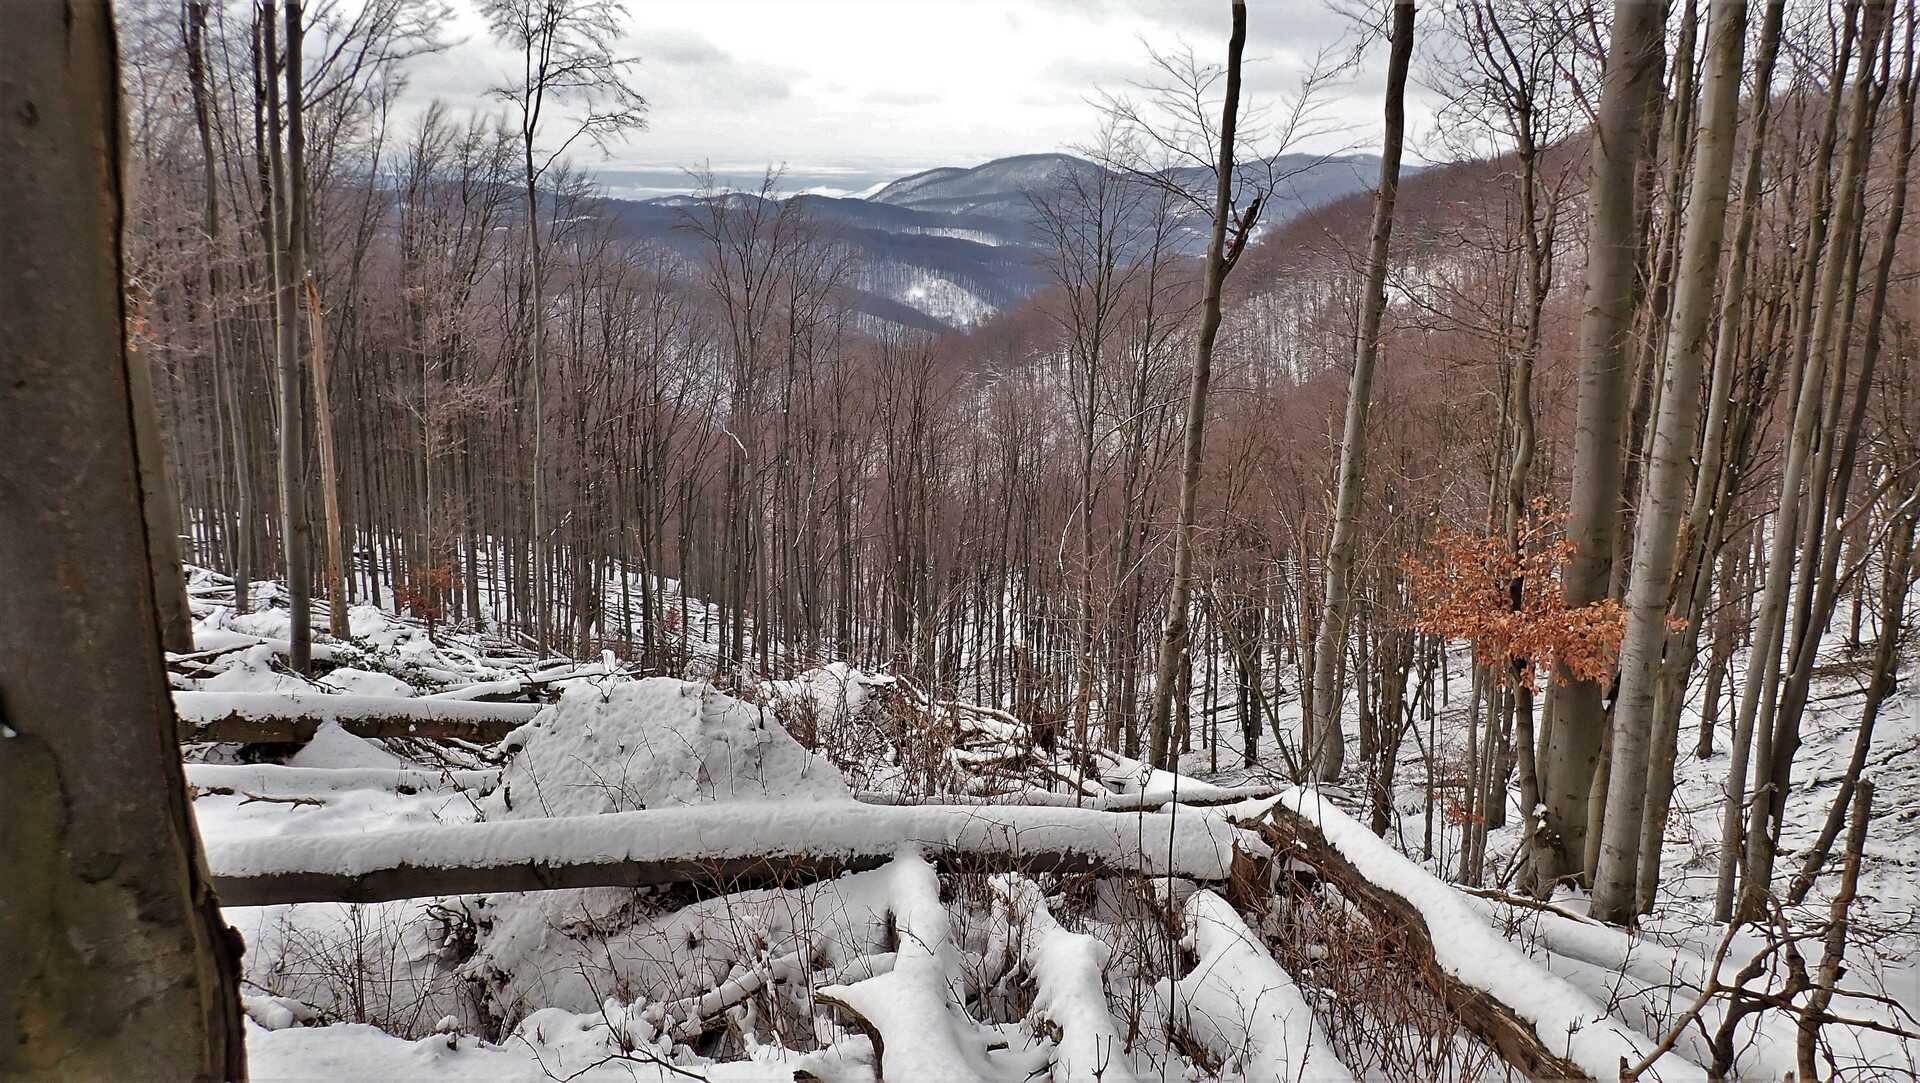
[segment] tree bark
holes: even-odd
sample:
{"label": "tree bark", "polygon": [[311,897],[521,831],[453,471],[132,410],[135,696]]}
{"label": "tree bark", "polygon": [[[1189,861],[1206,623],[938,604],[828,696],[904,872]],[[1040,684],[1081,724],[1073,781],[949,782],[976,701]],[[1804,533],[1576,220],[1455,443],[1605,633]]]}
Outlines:
{"label": "tree bark", "polygon": [[205,55],[205,23],[210,0],[190,0],[184,13],[189,83],[202,158],[204,195],[203,224],[208,250],[206,274],[211,331],[210,355],[229,431],[235,521],[225,523],[232,540],[229,571],[235,584],[235,611],[246,614],[250,608],[250,582],[255,563],[252,542],[254,525],[253,494],[247,420],[243,413],[242,395],[245,373],[239,369],[227,320],[223,317],[224,275],[218,168],[212,129],[213,100],[208,91]]}
{"label": "tree bark", "polygon": [[[1635,181],[1650,93],[1659,79],[1664,7],[1655,3],[1622,4],[1613,21],[1592,152],[1585,310],[1578,339],[1581,362],[1572,495],[1567,531],[1576,548],[1563,586],[1566,605],[1578,609],[1609,597],[1622,471],[1638,240],[1635,218]],[[1541,877],[1548,882],[1584,873],[1589,800],[1607,723],[1600,681],[1572,681],[1556,689],[1555,716],[1543,789],[1547,837],[1557,862]]]}
{"label": "tree bark", "polygon": [[1404,93],[1413,42],[1415,7],[1413,0],[1396,0],[1393,9],[1391,44],[1384,109],[1384,137],[1367,260],[1354,368],[1351,378],[1341,448],[1334,521],[1326,560],[1323,609],[1313,675],[1311,709],[1315,719],[1315,742],[1310,754],[1315,778],[1327,783],[1337,779],[1344,760],[1344,729],[1340,717],[1340,696],[1335,685],[1335,662],[1344,651],[1349,609],[1349,585],[1357,536],[1358,509],[1364,480],[1367,420],[1384,310],[1389,247],[1399,178],[1405,120]]}
{"label": "tree bark", "polygon": [[[1839,180],[1835,187],[1835,218],[1821,260],[1820,285],[1801,365],[1793,422],[1769,546],[1765,584],[1737,724],[1753,738],[1753,765],[1762,778],[1769,777],[1773,758],[1774,735],[1770,720],[1781,670],[1779,654],[1783,641],[1797,546],[1802,489],[1815,448],[1815,426],[1823,406],[1828,352],[1842,298],[1840,284],[1854,253],[1859,199],[1857,190],[1870,153],[1873,67],[1891,6],[1882,0],[1863,4],[1858,67],[1849,95],[1848,129]],[[1721,871],[1715,918],[1722,921],[1731,912],[1733,897],[1727,854],[1745,849],[1739,909],[1745,915],[1759,915],[1770,887],[1771,850],[1766,841],[1766,821],[1772,798],[1758,791],[1751,802],[1741,801],[1745,771],[1738,780],[1731,779],[1725,809]],[[1735,847],[1741,812],[1747,817],[1745,845]]]}
{"label": "tree bark", "polygon": [[1593,899],[1593,917],[1622,924],[1633,918],[1644,803],[1650,764],[1660,757],[1671,763],[1674,742],[1659,740],[1665,731],[1655,726],[1655,699],[1679,561],[1680,536],[1699,418],[1698,406],[1725,221],[1740,91],[1747,16],[1747,0],[1714,0],[1710,16],[1709,71],[1695,139],[1691,198],[1685,228],[1650,470],[1637,523],[1615,709],[1613,759]]}
{"label": "tree bark", "polygon": [[286,15],[288,36],[284,63],[276,63],[274,0],[260,0],[259,17],[263,25],[266,64],[270,75],[284,73],[286,85],[283,152],[281,93],[270,76],[266,82],[270,166],[273,191],[272,217],[276,350],[280,400],[278,481],[281,503],[283,553],[290,609],[290,666],[300,674],[311,671],[310,586],[305,476],[304,389],[299,341],[297,283],[304,275],[304,145],[301,101],[299,0],[287,0]]}
{"label": "tree bark", "polygon": [[329,606],[329,633],[337,639],[346,640],[350,634],[343,570],[342,531],[338,493],[338,476],[324,338],[325,323],[318,288],[309,274],[303,283],[309,319],[311,368],[314,398],[315,432],[322,489],[327,559],[326,578]]}
{"label": "tree bark", "polygon": [[0,982],[0,1076],[10,1079],[145,1078],[221,1080],[245,1078],[236,937],[224,924],[206,875],[174,740],[152,570],[152,530],[141,495],[142,462],[124,337],[122,135],[112,16],[107,3],[71,0],[13,8],[0,42],[0,169],[9,179],[8,198],[0,202],[0,504],[0,613],[0,759]]}
{"label": "tree bark", "polygon": [[1233,0],[1226,83],[1219,140],[1215,201],[1205,265],[1203,303],[1185,425],[1179,493],[1179,519],[1175,534],[1175,549],[1166,620],[1162,632],[1150,724],[1150,761],[1163,768],[1171,762],[1173,700],[1187,653],[1198,489],[1202,470],[1205,424],[1214,346],[1222,319],[1222,288],[1231,265],[1225,236],[1233,210],[1233,167],[1241,81],[1241,60],[1246,38],[1246,8],[1244,0]]}

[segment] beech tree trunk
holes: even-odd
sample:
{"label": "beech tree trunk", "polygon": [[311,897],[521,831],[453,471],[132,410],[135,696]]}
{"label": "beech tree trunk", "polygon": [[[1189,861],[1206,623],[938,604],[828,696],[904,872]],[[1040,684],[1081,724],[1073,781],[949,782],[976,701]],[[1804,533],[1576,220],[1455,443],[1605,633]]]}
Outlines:
{"label": "beech tree trunk", "polygon": [[175,744],[152,565],[152,532],[140,480],[152,469],[135,434],[132,363],[124,339],[122,133],[112,16],[102,0],[11,6],[0,42],[0,173],[8,178],[8,197],[0,202],[0,505],[0,682],[0,971],[0,1076],[9,1079],[242,1079],[245,1075],[236,936],[224,925],[207,879]]}
{"label": "beech tree trunk", "polygon": [[1672,760],[1675,745],[1655,723],[1655,701],[1682,541],[1680,537],[1699,419],[1700,382],[1705,362],[1725,220],[1738,110],[1747,17],[1747,0],[1715,0],[1710,9],[1708,75],[1696,133],[1690,201],[1684,232],[1649,475],[1641,501],[1627,596],[1627,622],[1622,645],[1614,724],[1613,760],[1592,903],[1593,917],[1622,924],[1632,918],[1649,764],[1657,759]]}
{"label": "beech tree trunk", "polygon": [[[276,354],[280,397],[279,472],[284,562],[291,613],[291,667],[303,674],[311,669],[310,586],[305,476],[304,387],[299,340],[297,284],[304,276],[304,148],[301,101],[299,0],[288,0],[286,11],[288,37],[284,62],[276,61],[274,0],[261,0],[259,16],[264,34],[270,170],[272,177],[272,219]],[[284,150],[282,96],[272,76],[285,73]]]}
{"label": "beech tree trunk", "polygon": [[[1786,627],[1787,605],[1796,559],[1803,486],[1815,448],[1815,425],[1822,410],[1829,348],[1842,298],[1840,284],[1858,255],[1854,242],[1859,205],[1857,188],[1865,169],[1871,143],[1869,121],[1874,108],[1871,91],[1875,58],[1891,5],[1877,0],[1863,5],[1858,67],[1849,95],[1848,128],[1839,181],[1835,184],[1834,224],[1827,233],[1810,333],[1804,341],[1793,422],[1769,544],[1765,584],[1736,726],[1752,739],[1753,763],[1763,779],[1771,772],[1774,738],[1771,721],[1781,670],[1779,655]],[[1722,869],[1716,903],[1716,920],[1724,920],[1732,910],[1732,878],[1727,856],[1742,848],[1734,845],[1742,811],[1747,818],[1739,911],[1750,916],[1760,913],[1770,886],[1772,854],[1766,839],[1766,821],[1772,801],[1767,793],[1756,793],[1751,804],[1743,800],[1745,763],[1736,763],[1743,773],[1730,781],[1723,821]]]}
{"label": "beech tree trunk", "polygon": [[1385,292],[1389,246],[1398,187],[1405,118],[1404,91],[1413,41],[1415,6],[1412,0],[1396,0],[1393,9],[1392,36],[1384,108],[1384,138],[1363,290],[1357,345],[1342,439],[1334,522],[1325,565],[1324,609],[1315,656],[1312,690],[1315,741],[1311,753],[1314,777],[1327,783],[1338,779],[1344,758],[1344,729],[1340,717],[1340,697],[1335,681],[1336,662],[1344,651],[1349,607],[1349,581],[1354,559],[1359,501],[1364,484],[1366,433],[1373,375],[1379,351],[1380,328],[1386,305]]}
{"label": "beech tree trunk", "polygon": [[[1637,911],[1645,914],[1652,907],[1660,876],[1660,853],[1670,812],[1681,710],[1699,650],[1701,627],[1714,588],[1714,572],[1739,478],[1738,433],[1730,421],[1735,369],[1741,363],[1743,330],[1757,210],[1765,194],[1762,187],[1763,156],[1771,113],[1771,94],[1756,96],[1742,177],[1739,217],[1728,259],[1705,416],[1691,506],[1680,533],[1673,613],[1686,627],[1668,629],[1662,673],[1656,685],[1655,732],[1641,827],[1639,872],[1636,878]],[[1717,620],[1696,754],[1701,759],[1711,755],[1714,722],[1731,648],[1731,619],[1723,614]],[[1753,85],[1770,86],[1777,57],[1784,14],[1784,0],[1768,0],[1763,17]]]}
{"label": "beech tree trunk", "polygon": [[317,287],[310,273],[304,282],[310,332],[311,379],[313,385],[316,441],[321,479],[327,562],[326,574],[329,608],[329,633],[344,641],[350,634],[344,578],[336,448],[333,431],[324,335],[325,320]]}
{"label": "beech tree trunk", "polygon": [[250,582],[255,564],[253,545],[254,520],[250,446],[241,393],[245,375],[238,367],[223,304],[225,294],[222,261],[219,161],[216,156],[212,125],[213,104],[207,84],[205,25],[210,0],[190,0],[183,14],[190,91],[202,159],[204,188],[203,227],[212,257],[207,261],[206,282],[211,331],[210,355],[228,432],[235,521],[222,520],[230,538],[228,570],[234,582],[236,612],[250,611]]}
{"label": "beech tree trunk", "polygon": [[[1576,550],[1565,578],[1564,596],[1568,607],[1582,607],[1608,598],[1618,517],[1631,356],[1630,339],[1639,236],[1635,221],[1635,185],[1651,91],[1661,78],[1662,4],[1622,4],[1613,20],[1592,153],[1585,310],[1578,339],[1581,362],[1572,495],[1567,530]],[[1543,836],[1556,867],[1543,871],[1543,882],[1584,873],[1589,802],[1607,724],[1600,681],[1571,681],[1555,690],[1556,705],[1543,786],[1543,803],[1547,806]]]}

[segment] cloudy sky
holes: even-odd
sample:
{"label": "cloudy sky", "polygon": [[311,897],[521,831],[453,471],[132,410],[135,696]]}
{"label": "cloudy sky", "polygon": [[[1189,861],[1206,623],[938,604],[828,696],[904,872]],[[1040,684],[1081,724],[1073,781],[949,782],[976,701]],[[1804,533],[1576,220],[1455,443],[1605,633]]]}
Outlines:
{"label": "cloudy sky", "polygon": [[[1173,49],[1186,42],[1204,59],[1223,57],[1228,25],[1227,0],[628,0],[629,28],[621,47],[641,60],[632,80],[651,103],[649,127],[603,160],[589,150],[580,163],[636,185],[675,187],[681,170],[708,162],[717,173],[755,172],[770,164],[787,166],[790,186],[859,190],[870,183],[936,165],[968,165],[1011,154],[1067,149],[1089,138],[1097,118],[1089,99],[1100,89],[1122,90],[1148,73],[1148,48]],[[1301,75],[1323,49],[1353,40],[1354,24],[1318,0],[1251,0],[1246,84],[1254,101],[1274,102],[1297,89]],[[485,88],[503,78],[511,58],[491,42],[479,17],[464,9],[450,30],[457,43],[443,54],[414,61],[407,110],[437,97],[454,106],[487,108]],[[1375,42],[1362,65],[1323,97],[1324,132],[1300,149],[1323,151],[1377,146],[1384,43]],[[1423,98],[1409,88],[1415,137],[1427,113]]]}

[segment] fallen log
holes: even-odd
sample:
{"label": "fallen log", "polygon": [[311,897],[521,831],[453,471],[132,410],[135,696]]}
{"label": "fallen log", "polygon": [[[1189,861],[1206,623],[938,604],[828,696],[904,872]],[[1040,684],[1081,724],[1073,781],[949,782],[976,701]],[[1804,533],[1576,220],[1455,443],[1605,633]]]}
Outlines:
{"label": "fallen log", "polygon": [[1329,1083],[1352,1083],[1353,1075],[1337,1057],[1332,1042],[1293,978],[1276,963],[1264,945],[1224,897],[1202,889],[1182,901],[1184,935],[1198,960],[1187,975],[1177,980],[1168,979],[1159,988],[1168,1021],[1251,1080],[1314,1080]]}
{"label": "fallen log", "polygon": [[961,985],[950,919],[940,899],[940,885],[934,868],[909,850],[902,853],[890,873],[889,911],[900,936],[894,964],[888,972],[853,984],[825,986],[815,992],[815,1001],[836,1008],[873,1042],[875,1077],[888,1083],[940,1080],[944,1083],[991,1083],[1004,1077],[987,1057],[985,1034],[956,999],[955,990]]}
{"label": "fallen log", "polygon": [[308,902],[369,902],[448,895],[603,886],[685,886],[696,892],[728,892],[768,886],[791,886],[884,865],[905,845],[917,845],[936,863],[952,868],[995,867],[1033,872],[1174,875],[1211,883],[1228,880],[1235,847],[1266,852],[1258,837],[1208,816],[1147,813],[1125,816],[1087,809],[992,806],[872,806],[850,801],[720,803],[578,817],[530,819],[403,830],[211,842],[207,851],[219,900],[229,906]]}
{"label": "fallen log", "polygon": [[218,789],[288,792],[315,795],[363,790],[408,794],[437,791],[451,793],[460,791],[489,792],[499,784],[500,771],[488,769],[436,769],[424,767],[384,768],[309,768],[267,764],[211,764],[191,763],[184,765],[187,782],[208,791]]}
{"label": "fallen log", "polygon": [[[1115,813],[1158,810],[1173,803],[1167,793],[1110,793],[1097,796],[1034,790],[1001,794],[941,794],[922,797],[875,791],[860,791],[854,796],[863,803],[896,806],[923,804],[941,804],[1008,807],[1013,806],[1081,808]],[[1196,786],[1199,796],[1180,797],[1176,804],[1185,807],[1211,807],[1274,797],[1283,787],[1264,786],[1225,788]]]}
{"label": "fallen log", "polygon": [[511,678],[479,682],[444,691],[431,693],[419,698],[439,702],[528,702],[530,698],[559,682],[592,678],[624,677],[625,670],[599,663],[551,667]]}
{"label": "fallen log", "polygon": [[[1538,964],[1493,929],[1455,889],[1388,846],[1359,823],[1310,791],[1293,790],[1277,799],[1255,820],[1276,855],[1308,864],[1381,929],[1403,931],[1423,977],[1464,1026],[1498,1052],[1507,1063],[1533,1080],[1589,1080],[1617,1078],[1621,1064],[1636,1061],[1656,1043],[1621,1023],[1591,997]],[[1672,1052],[1657,1061],[1662,1080],[1707,1080],[1705,1069]]]}
{"label": "fallen log", "polygon": [[1035,985],[1033,1008],[1059,1033],[1048,1065],[1053,1083],[1145,1083],[1150,1077],[1138,1071],[1126,1054],[1126,1029],[1112,1017],[1104,979],[1111,956],[1110,944],[1093,935],[1068,931],[1050,914],[1044,893],[1032,880],[1008,873],[989,881],[1009,928],[1018,934],[1017,948],[1022,969]]}
{"label": "fallen log", "polygon": [[536,704],[503,704],[409,698],[322,694],[228,693],[177,690],[173,695],[181,742],[268,743],[307,742],[324,722],[335,722],[352,735],[371,739],[408,737],[496,742],[540,711]]}

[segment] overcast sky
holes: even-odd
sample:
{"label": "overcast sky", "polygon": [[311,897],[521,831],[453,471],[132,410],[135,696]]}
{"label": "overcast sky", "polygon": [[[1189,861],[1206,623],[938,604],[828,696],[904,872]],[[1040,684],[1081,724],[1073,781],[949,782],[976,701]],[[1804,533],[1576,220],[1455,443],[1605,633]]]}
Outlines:
{"label": "overcast sky", "polygon": [[[702,162],[729,173],[785,164],[798,187],[858,189],[873,181],[937,165],[970,165],[1005,155],[1067,149],[1091,136],[1097,113],[1088,100],[1100,88],[1119,90],[1147,73],[1148,45],[1165,50],[1186,42],[1204,59],[1223,58],[1228,27],[1227,0],[629,0],[630,24],[622,48],[641,59],[632,79],[651,104],[649,126],[603,160],[589,149],[579,163],[599,171],[636,170],[669,176]],[[1319,0],[1251,0],[1245,84],[1255,101],[1273,101],[1297,88],[1301,74],[1323,48],[1351,39],[1353,25]],[[415,111],[435,96],[456,107],[493,108],[484,92],[510,69],[510,56],[493,43],[478,16],[465,9],[450,31],[458,43],[441,55],[415,60],[403,112]],[[1378,145],[1384,42],[1375,42],[1361,68],[1323,97],[1328,130],[1301,150],[1369,149]],[[1412,87],[1410,109],[1415,138],[1430,112]]]}

